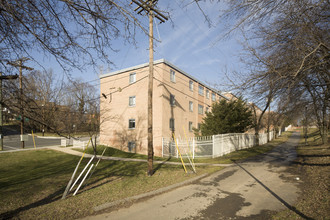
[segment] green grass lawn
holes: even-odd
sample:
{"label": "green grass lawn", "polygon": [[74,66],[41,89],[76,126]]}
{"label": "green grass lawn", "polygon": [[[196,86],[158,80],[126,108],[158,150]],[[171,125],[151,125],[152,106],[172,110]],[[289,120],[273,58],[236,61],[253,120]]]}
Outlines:
{"label": "green grass lawn", "polygon": [[[64,201],[60,199],[76,165],[80,158],[76,156],[67,155],[62,153],[50,150],[37,150],[35,151],[26,151],[10,153],[1,153],[0,156],[1,165],[0,170],[0,208],[0,219],[12,218],[19,219],[70,219],[77,218],[93,214],[92,208],[101,204],[136,195],[186,180],[196,176],[196,174],[185,174],[182,166],[166,165],[154,165],[156,172],[152,177],[146,177],[147,163],[135,162],[109,161],[101,161],[86,187],[81,190],[76,196],[69,195]],[[209,172],[213,172],[222,168],[210,167],[198,167],[198,175]],[[86,164],[89,159],[84,159],[82,165]],[[82,170],[83,166],[79,168]]]}

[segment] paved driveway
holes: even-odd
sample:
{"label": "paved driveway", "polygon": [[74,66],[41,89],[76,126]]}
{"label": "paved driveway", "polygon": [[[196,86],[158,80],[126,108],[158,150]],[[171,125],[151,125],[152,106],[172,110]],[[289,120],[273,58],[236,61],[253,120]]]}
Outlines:
{"label": "paved driveway", "polygon": [[268,219],[273,211],[277,211],[283,209],[290,209],[302,216],[304,215],[292,206],[296,200],[300,192],[298,187],[299,181],[296,176],[286,172],[286,168],[296,156],[294,146],[299,142],[299,133],[294,133],[288,142],[276,148],[268,154],[244,161],[213,174],[197,182],[162,194],[141,202],[136,202],[132,206],[96,216],[87,217],[86,219],[194,219]]}

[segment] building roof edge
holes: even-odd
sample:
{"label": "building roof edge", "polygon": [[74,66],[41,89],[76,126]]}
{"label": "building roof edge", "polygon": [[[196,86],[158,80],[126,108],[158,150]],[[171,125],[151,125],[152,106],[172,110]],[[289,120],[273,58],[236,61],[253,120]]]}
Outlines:
{"label": "building roof edge", "polygon": [[[163,58],[154,61],[154,65],[157,64],[164,63],[176,70],[185,75],[189,78],[197,82],[210,90],[211,90],[219,95],[224,98],[228,100],[228,98],[223,95],[222,95],[221,91],[215,90],[217,89],[212,88],[184,71],[175,65]],[[126,68],[112,72],[104,74],[100,74],[99,77],[100,79],[111,76],[117,75],[125,72],[132,71],[142,68],[146,67],[150,64],[149,63],[145,63],[143,64],[142,64],[131,67]]]}

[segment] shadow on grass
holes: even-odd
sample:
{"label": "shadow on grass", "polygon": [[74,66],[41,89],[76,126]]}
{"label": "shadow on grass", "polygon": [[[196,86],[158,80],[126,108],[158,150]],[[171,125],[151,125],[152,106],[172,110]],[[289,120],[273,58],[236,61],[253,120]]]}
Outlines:
{"label": "shadow on grass", "polygon": [[166,162],[171,161],[169,160],[173,157],[169,157],[166,161],[165,159],[162,163],[157,164],[157,165],[154,169],[154,173],[152,174],[155,174],[158,170],[162,168],[162,167]]}
{"label": "shadow on grass", "polygon": [[323,167],[330,166],[330,163],[320,164],[313,163],[299,162],[296,161],[292,163],[295,164],[305,166],[310,166]]}
{"label": "shadow on grass", "polygon": [[16,208],[18,209],[13,210],[3,213],[0,214],[0,219],[10,219],[16,217],[21,212],[43,205],[56,201],[60,199],[60,195],[63,193],[65,188],[63,187],[55,192],[40,200],[27,205],[22,207]]}
{"label": "shadow on grass", "polygon": [[[101,186],[121,178],[122,177],[130,177],[138,175],[141,171],[146,166],[144,163],[128,162],[127,163],[115,161],[111,161],[99,165],[95,171],[89,183],[80,190],[79,189],[79,193]],[[19,214],[25,211],[41,206],[58,201],[61,197],[64,192],[68,180],[70,179],[64,180],[58,183],[61,187],[54,192],[36,201],[32,201],[30,204],[26,203],[15,209],[10,210],[0,214],[0,219],[4,219],[19,218]],[[26,183],[32,181],[36,181],[47,176],[47,179],[52,178],[58,178],[61,174],[65,174],[72,173],[74,169],[74,164],[76,163],[76,159],[72,161],[69,161],[69,163],[61,166],[62,168],[53,164],[52,169],[45,170],[44,167],[37,172],[43,173],[27,180],[11,181],[11,185],[8,185],[9,183],[2,184],[1,188],[2,187],[9,187],[14,184],[18,185]],[[79,173],[76,173],[75,179],[78,177]],[[25,176],[25,172],[19,175]],[[26,191],[27,195],[32,192],[27,192]],[[74,192],[74,188],[70,193]],[[67,168],[68,165],[71,168]],[[20,178],[24,179],[23,177]]]}

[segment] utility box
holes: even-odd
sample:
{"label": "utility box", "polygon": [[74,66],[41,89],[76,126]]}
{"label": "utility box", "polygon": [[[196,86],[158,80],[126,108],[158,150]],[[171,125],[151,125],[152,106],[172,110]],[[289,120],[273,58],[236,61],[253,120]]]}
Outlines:
{"label": "utility box", "polygon": [[28,141],[28,135],[20,135],[20,141],[25,141],[23,142]]}

